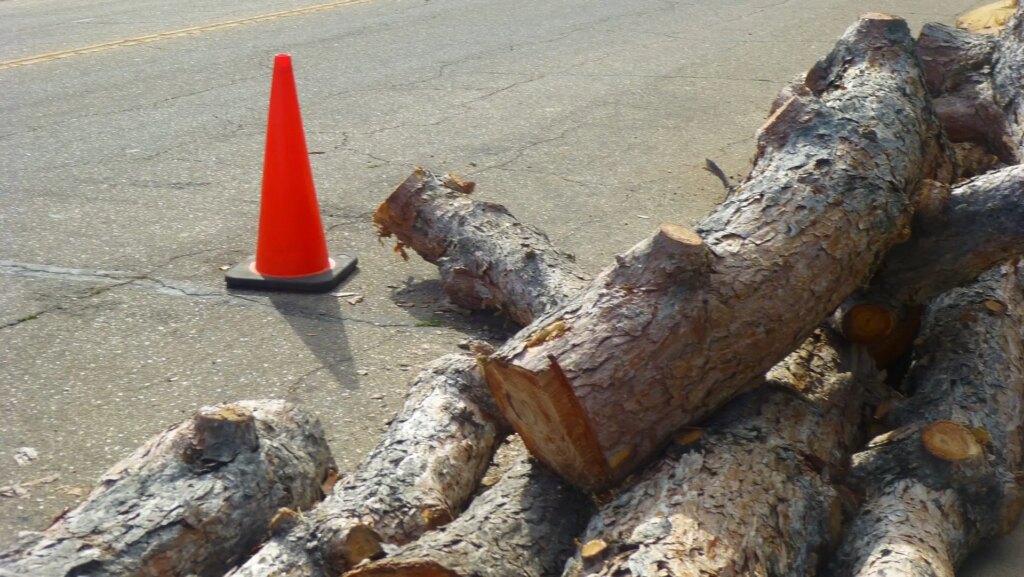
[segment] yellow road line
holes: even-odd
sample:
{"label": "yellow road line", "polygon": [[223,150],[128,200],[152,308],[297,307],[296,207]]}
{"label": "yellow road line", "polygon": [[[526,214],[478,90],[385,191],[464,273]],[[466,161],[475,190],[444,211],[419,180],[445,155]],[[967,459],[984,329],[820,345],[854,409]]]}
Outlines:
{"label": "yellow road line", "polygon": [[66,50],[0,62],[0,70],[40,63],[81,55],[104,51],[122,47],[132,46],[188,36],[229,28],[263,22],[294,16],[302,15],[370,2],[372,0],[343,0],[323,4],[283,11],[228,21],[193,27],[155,34],[119,40]]}

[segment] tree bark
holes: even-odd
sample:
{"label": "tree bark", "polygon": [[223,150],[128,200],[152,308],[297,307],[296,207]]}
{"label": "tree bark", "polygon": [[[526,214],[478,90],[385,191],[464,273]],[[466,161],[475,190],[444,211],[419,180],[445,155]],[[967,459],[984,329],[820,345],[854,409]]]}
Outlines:
{"label": "tree bark", "polygon": [[244,556],[265,537],[278,508],[309,509],[322,496],[321,483],[334,464],[318,421],[283,401],[248,401],[201,409],[193,419],[168,429],[109,470],[86,501],[60,518],[48,529],[0,556],[0,574],[37,577],[174,576],[218,576]]}
{"label": "tree bark", "polygon": [[231,576],[240,577],[283,575],[302,577],[339,574],[362,560],[381,555],[383,544],[402,544],[417,539],[422,533],[448,523],[461,511],[483,475],[497,442],[503,438],[502,427],[478,400],[487,390],[476,368],[476,361],[468,355],[447,355],[426,368],[411,385],[404,406],[381,441],[350,478],[339,482],[332,493],[311,513],[295,520],[293,527],[274,538]]}
{"label": "tree bark", "polygon": [[867,381],[881,380],[869,358],[823,328],[769,372],[765,385],[733,402],[697,434],[683,433],[665,458],[639,476],[639,481],[600,511],[589,524],[580,549],[567,567],[564,577],[621,577],[657,575],[688,576],[814,576],[822,557],[838,537],[841,510],[839,495],[832,484],[835,476],[841,475],[851,449],[858,443],[862,393]]}
{"label": "tree bark", "polygon": [[1020,161],[1019,146],[1014,144],[1012,122],[997,97],[993,69],[1001,43],[996,37],[976,34],[937,23],[929,23],[924,26],[919,37],[917,52],[922,62],[930,93],[933,98],[935,109],[950,139],[954,142],[968,142],[980,145],[1003,162],[1010,164]]}
{"label": "tree bark", "polygon": [[808,74],[806,89],[778,109],[759,134],[759,159],[750,177],[693,233],[668,224],[623,256],[569,304],[536,320],[484,362],[485,375],[501,408],[533,453],[577,486],[597,490],[614,484],[657,451],[676,428],[698,420],[757,383],[760,376],[789,352],[852,291],[866,281],[880,255],[909,229],[911,206],[909,195],[925,178],[950,178],[949,162],[940,147],[941,135],[933,116],[905,22],[887,15],[868,15],[846,33],[833,52]]}
{"label": "tree bark", "polygon": [[953,577],[956,566],[984,539],[1010,530],[1017,521],[1024,505],[1024,493],[1013,476],[1021,469],[1024,426],[1024,284],[1024,268],[1015,263],[987,272],[976,284],[944,293],[929,307],[915,362],[906,382],[914,395],[888,412],[887,421],[898,429],[875,438],[866,450],[854,456],[850,485],[866,494],[866,501],[847,529],[831,574],[845,576],[891,575]]}
{"label": "tree bark", "polygon": [[492,487],[476,498],[466,512],[450,525],[426,535],[384,559],[358,568],[344,575],[350,577],[546,577],[557,573],[572,553],[575,538],[582,530],[593,511],[593,505],[587,497],[529,456],[521,445],[511,466]]}
{"label": "tree bark", "polygon": [[[436,361],[410,388],[406,403],[381,443],[360,466],[353,478],[339,485],[315,512],[269,542],[231,577],[271,576],[310,577],[341,573],[363,560],[379,556],[386,544],[404,544],[451,520],[468,501],[497,443],[510,428],[499,411],[472,356],[450,355]],[[515,320],[529,321],[562,301],[581,286],[586,278],[569,256],[551,246],[545,234],[520,223],[502,207],[469,199],[473,185],[451,176],[439,177],[419,168],[380,206],[374,217],[382,236],[396,235],[400,252],[408,246],[441,269],[445,289],[454,302],[466,307],[504,310]]]}
{"label": "tree bark", "polygon": [[554,308],[585,287],[590,278],[580,271],[572,256],[554,248],[545,234],[534,227],[521,223],[501,205],[473,201],[469,197],[474,185],[449,175],[440,178],[419,167],[381,205],[373,216],[381,237],[397,236],[396,250],[404,254],[405,247],[410,247],[426,260],[438,266],[444,290],[452,301],[466,308],[502,311],[520,325],[529,324],[538,315]]}
{"label": "tree bark", "polygon": [[1012,131],[1011,138],[1016,148],[1018,162],[1024,162],[1024,92],[1021,88],[1021,80],[1024,76],[1024,4],[1019,3],[1014,16],[1000,35],[1000,45],[998,58],[995,65],[994,76],[995,93],[999,102],[1007,113]]}

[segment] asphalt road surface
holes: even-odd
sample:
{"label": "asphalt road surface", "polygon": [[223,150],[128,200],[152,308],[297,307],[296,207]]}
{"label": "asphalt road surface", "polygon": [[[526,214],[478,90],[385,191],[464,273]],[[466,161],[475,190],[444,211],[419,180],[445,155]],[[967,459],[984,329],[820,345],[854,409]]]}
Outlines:
{"label": "asphalt road surface", "polygon": [[[721,200],[722,186],[699,167],[710,157],[732,174],[744,173],[753,153],[753,137],[778,89],[828,51],[834,40],[863,11],[885,11],[905,16],[915,29],[928,20],[946,22],[977,3],[968,1],[668,0],[359,0],[324,3],[276,0],[4,0],[0,2],[0,199],[0,382],[6,386],[0,401],[0,485],[20,484],[27,494],[0,498],[0,545],[26,530],[39,530],[61,509],[75,503],[110,465],[157,432],[204,405],[245,398],[286,397],[321,417],[340,467],[352,468],[380,436],[417,368],[471,337],[500,340],[512,326],[446,308],[431,265],[402,261],[376,239],[368,215],[416,164],[476,179],[479,197],[506,204],[519,218],[539,226],[593,272],[664,221],[691,224]],[[225,292],[222,268],[244,259],[254,248],[267,99],[273,54],[292,54],[312,164],[331,250],[358,255],[361,270],[333,295],[304,296]],[[1020,531],[982,553],[969,575],[1019,575],[1008,552],[1024,540]],[[21,447],[32,447],[35,459],[14,460]]]}

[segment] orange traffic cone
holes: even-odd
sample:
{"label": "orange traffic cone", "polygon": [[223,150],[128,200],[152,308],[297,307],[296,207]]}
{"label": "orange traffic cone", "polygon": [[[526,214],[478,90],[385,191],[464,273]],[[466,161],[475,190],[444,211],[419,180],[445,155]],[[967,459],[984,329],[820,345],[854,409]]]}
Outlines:
{"label": "orange traffic cone", "polygon": [[308,157],[290,56],[286,54],[276,55],[271,91],[256,255],[227,271],[226,278],[228,287],[284,290],[314,292],[330,290],[355,269],[356,258],[342,255],[337,259],[329,258]]}

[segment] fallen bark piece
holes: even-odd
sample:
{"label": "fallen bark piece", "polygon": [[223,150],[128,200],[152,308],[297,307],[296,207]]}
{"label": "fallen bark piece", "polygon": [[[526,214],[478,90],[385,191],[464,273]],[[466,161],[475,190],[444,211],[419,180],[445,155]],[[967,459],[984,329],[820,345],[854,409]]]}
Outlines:
{"label": "fallen bark piece", "polygon": [[906,22],[887,15],[868,15],[846,33],[832,53],[807,74],[806,86],[778,109],[759,133],[759,158],[749,178],[694,232],[664,224],[654,236],[640,243],[567,305],[534,321],[482,364],[499,406],[533,453],[577,486],[598,490],[614,484],[655,453],[678,427],[699,420],[758,382],[760,376],[789,352],[854,289],[864,284],[884,250],[908,233],[911,210],[910,194],[926,178],[950,179],[951,170],[916,59]]}
{"label": "fallen bark piece", "polygon": [[477,497],[463,515],[446,527],[428,534],[384,559],[357,568],[347,573],[344,577],[545,577],[556,574],[573,551],[574,541],[593,511],[593,505],[587,497],[530,457],[524,448],[520,448],[519,456],[498,482]]}
{"label": "fallen bark piece", "polygon": [[504,437],[500,425],[481,405],[471,400],[487,394],[473,357],[466,355],[447,355],[424,369],[409,389],[403,408],[392,422],[382,442],[366,457],[352,477],[338,482],[333,492],[312,512],[297,521],[294,527],[278,536],[231,575],[235,577],[286,575],[292,577],[339,574],[361,561],[381,554],[383,544],[404,544],[417,538],[424,532],[450,522],[463,508],[487,467],[496,444]]}
{"label": "fallen bark piece", "polygon": [[880,381],[871,359],[829,331],[821,329],[769,373],[765,385],[737,400],[711,420],[698,441],[669,449],[669,455],[641,475],[627,491],[601,509],[591,521],[581,542],[585,543],[565,571],[564,577],[641,577],[663,575],[700,577],[705,575],[790,576],[814,576],[824,553],[837,540],[841,512],[839,494],[832,484],[858,440],[862,391],[867,381]]}
{"label": "fallen bark piece", "polygon": [[906,386],[914,395],[892,407],[885,420],[898,429],[875,438],[865,451],[855,454],[849,480],[854,489],[865,493],[866,501],[847,529],[830,574],[840,576],[899,575],[927,577],[953,577],[955,568],[985,539],[1012,530],[1024,506],[1024,493],[1014,477],[1022,465],[1022,433],[1024,429],[1024,268],[1012,263],[985,273],[975,284],[944,293],[930,305]]}
{"label": "fallen bark piece", "polygon": [[590,279],[576,265],[572,256],[553,247],[544,233],[520,222],[501,205],[474,201],[469,197],[472,187],[452,176],[438,177],[418,167],[378,208],[373,218],[382,237],[397,236],[399,252],[408,246],[426,260],[438,266],[445,291],[453,302],[466,308],[500,310],[521,326],[528,324],[537,316],[566,301],[568,297],[580,291]]}
{"label": "fallen bark piece", "polygon": [[247,401],[201,409],[194,418],[166,430],[108,471],[86,501],[60,518],[50,528],[0,555],[0,574],[37,577],[176,576],[219,576],[250,552],[266,536],[271,520],[279,508],[308,509],[322,497],[320,484],[334,464],[318,421],[284,401]]}

